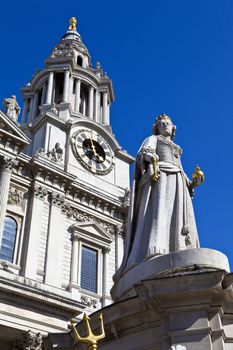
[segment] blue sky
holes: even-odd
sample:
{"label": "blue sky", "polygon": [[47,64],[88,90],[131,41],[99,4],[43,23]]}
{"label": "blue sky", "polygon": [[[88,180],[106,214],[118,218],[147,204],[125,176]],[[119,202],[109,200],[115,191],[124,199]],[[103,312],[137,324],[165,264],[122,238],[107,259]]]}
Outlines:
{"label": "blue sky", "polygon": [[122,1],[58,1],[31,1],[9,1],[2,4],[0,25],[1,33],[0,99],[13,94],[20,96],[20,87],[26,84],[37,67],[42,68],[44,60],[67,29],[69,17],[74,16],[78,17],[78,30],[92,57],[93,66],[98,60],[113,82],[116,98],[111,110],[111,120],[113,131],[123,148],[135,155],[143,139],[151,133],[151,127],[155,116],[164,112],[171,116],[177,126],[177,134],[175,142],[183,148],[183,167],[190,177],[197,163],[201,166],[206,175],[206,182],[196,190],[194,203],[200,239],[202,246],[220,250],[227,254],[232,266],[233,262],[232,235],[233,199],[232,175],[233,171],[232,151],[233,115],[233,0],[184,0]]}

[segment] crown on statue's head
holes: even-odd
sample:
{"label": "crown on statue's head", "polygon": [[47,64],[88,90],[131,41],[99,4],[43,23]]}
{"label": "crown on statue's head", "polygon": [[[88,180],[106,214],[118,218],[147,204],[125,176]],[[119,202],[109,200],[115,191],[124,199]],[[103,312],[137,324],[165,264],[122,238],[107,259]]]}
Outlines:
{"label": "crown on statue's head", "polygon": [[167,115],[164,113],[156,117],[156,122],[162,120],[162,119],[171,121],[171,118]]}

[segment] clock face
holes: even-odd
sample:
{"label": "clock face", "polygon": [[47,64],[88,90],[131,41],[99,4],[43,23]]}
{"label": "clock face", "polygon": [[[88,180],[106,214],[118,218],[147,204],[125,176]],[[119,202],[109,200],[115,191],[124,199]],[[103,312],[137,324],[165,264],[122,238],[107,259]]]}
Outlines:
{"label": "clock face", "polygon": [[111,171],[114,163],[114,158],[112,150],[108,144],[96,131],[88,129],[81,129],[74,133],[71,138],[71,144],[74,154],[80,161],[83,166],[94,173],[101,174],[106,174]]}

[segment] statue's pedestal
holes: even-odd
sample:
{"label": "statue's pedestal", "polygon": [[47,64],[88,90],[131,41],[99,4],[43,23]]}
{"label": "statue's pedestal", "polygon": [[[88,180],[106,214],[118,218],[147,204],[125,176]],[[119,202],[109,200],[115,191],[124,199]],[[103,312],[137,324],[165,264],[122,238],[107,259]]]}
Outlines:
{"label": "statue's pedestal", "polygon": [[146,279],[151,279],[157,277],[167,276],[179,272],[183,272],[193,270],[208,270],[212,269],[229,271],[229,267],[228,258],[222,253],[213,249],[201,248],[196,249],[192,249],[180,251],[164,255],[153,257],[131,268],[123,274],[119,280],[114,285],[111,292],[113,300],[116,301],[122,300],[134,296],[135,294],[134,286],[142,281]]}
{"label": "statue's pedestal", "polygon": [[[208,249],[193,249],[153,258],[127,271],[119,280],[113,289],[114,296],[117,301],[92,315],[91,320],[92,329],[95,334],[99,334],[99,313],[103,313],[106,334],[106,338],[99,345],[100,350],[117,350],[121,349],[130,350],[233,350],[233,274],[229,273],[228,259],[220,252]],[[46,350],[52,350],[56,344],[56,349],[65,350],[74,348],[74,340],[71,332],[66,334],[52,334],[45,340]],[[80,322],[77,327],[81,335],[85,335],[85,322]]]}
{"label": "statue's pedestal", "polygon": [[107,336],[105,342],[100,346],[101,350],[117,350],[121,349],[132,350],[211,350],[233,350],[233,275],[221,270],[212,270],[206,271],[195,270],[191,271],[175,273],[168,277],[158,277],[142,281],[134,286],[134,296],[105,308],[103,312]]}

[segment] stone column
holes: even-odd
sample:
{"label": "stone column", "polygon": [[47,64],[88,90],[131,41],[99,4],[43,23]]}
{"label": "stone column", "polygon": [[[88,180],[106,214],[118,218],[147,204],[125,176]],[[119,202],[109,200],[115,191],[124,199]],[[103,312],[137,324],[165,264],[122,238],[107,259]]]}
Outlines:
{"label": "stone column", "polygon": [[8,197],[9,192],[11,175],[13,166],[13,159],[9,157],[2,156],[0,160],[1,164],[0,165],[0,246],[1,246],[3,230],[4,228],[4,222],[6,213]]}
{"label": "stone column", "polygon": [[65,217],[66,216],[62,215],[61,207],[64,202],[64,197],[61,193],[52,192],[50,196],[50,206],[49,225],[46,257],[45,276],[45,283],[56,287],[61,288],[62,280],[62,264],[64,244],[64,234],[58,235],[58,232],[65,232],[66,228],[65,223]]}
{"label": "stone column", "polygon": [[70,283],[70,287],[71,287],[78,284],[78,273],[79,255],[79,237],[77,233],[73,231],[72,236],[72,247],[71,266],[71,272]]}
{"label": "stone column", "polygon": [[86,115],[86,101],[84,97],[83,100],[83,113],[82,113],[85,117]]}
{"label": "stone column", "polygon": [[52,71],[50,71],[48,80],[47,93],[46,100],[46,104],[49,104],[49,106],[52,102],[52,98],[53,86],[54,76],[54,72]]}
{"label": "stone column", "polygon": [[36,117],[37,110],[38,108],[39,92],[37,91],[35,91],[33,102],[33,106],[32,111],[31,121],[35,119]]}
{"label": "stone column", "polygon": [[95,120],[96,122],[100,122],[100,102],[99,93],[96,89],[95,98]]}
{"label": "stone column", "polygon": [[105,247],[102,249],[103,257],[103,273],[102,286],[103,304],[102,306],[104,307],[106,305],[107,287],[108,269],[108,264],[107,257],[108,259],[108,254],[110,251],[110,247]]}
{"label": "stone column", "polygon": [[80,110],[79,111],[80,105],[80,93],[81,83],[80,79],[76,79],[75,82],[75,109],[74,107],[75,112],[79,112]]}
{"label": "stone column", "polygon": [[37,276],[37,270],[39,254],[40,246],[40,239],[42,222],[43,218],[44,202],[48,194],[48,190],[40,185],[35,185],[29,199],[27,217],[26,215],[27,228],[25,233],[27,238],[27,248],[25,253],[24,253],[23,274],[25,277],[36,280]]}
{"label": "stone column", "polygon": [[105,124],[109,124],[108,115],[108,96],[107,91],[104,91],[103,94],[103,101],[102,116],[102,123]]}
{"label": "stone column", "polygon": [[29,115],[29,119],[28,122],[32,121],[33,113],[33,95],[30,99]]}
{"label": "stone column", "polygon": [[93,119],[93,102],[94,88],[91,86],[89,90],[88,101],[88,117],[91,119]]}
{"label": "stone column", "polygon": [[41,102],[41,106],[43,106],[46,101],[46,83],[44,83],[43,86],[42,93]]}
{"label": "stone column", "polygon": [[119,241],[119,234],[121,227],[120,225],[117,225],[115,229],[115,271],[117,271],[119,267],[119,245],[118,247]]}
{"label": "stone column", "polygon": [[28,99],[25,99],[24,102],[24,104],[22,116],[22,124],[28,123],[27,122],[26,118],[27,120],[28,106]]}
{"label": "stone column", "polygon": [[64,75],[64,80],[63,95],[63,102],[68,102],[69,100],[69,77],[70,73],[69,70],[65,70]]}

